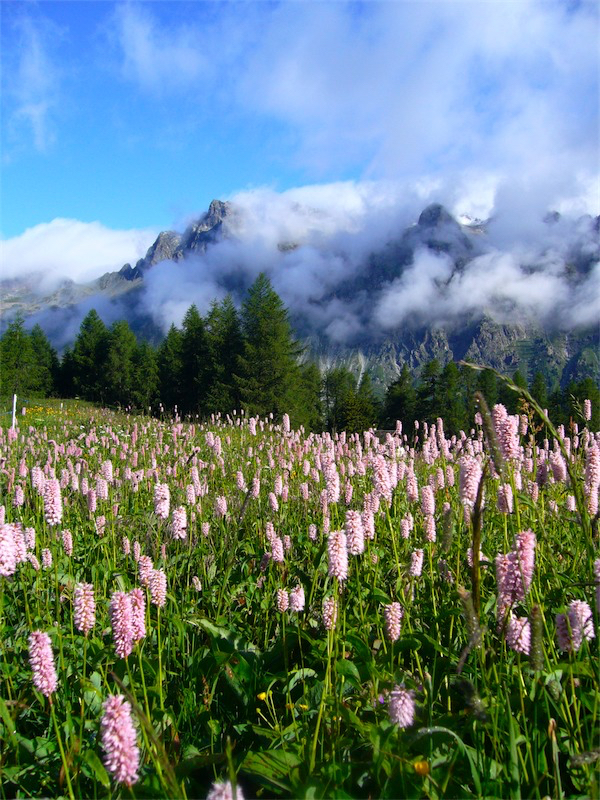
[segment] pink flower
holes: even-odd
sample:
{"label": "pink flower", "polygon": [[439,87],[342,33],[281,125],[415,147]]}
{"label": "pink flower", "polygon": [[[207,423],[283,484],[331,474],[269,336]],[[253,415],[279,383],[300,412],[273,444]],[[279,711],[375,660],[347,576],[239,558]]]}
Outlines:
{"label": "pink flower", "polygon": [[118,657],[125,658],[132,652],[133,646],[133,626],[131,597],[125,592],[117,591],[112,595],[109,610],[115,645],[115,651]]}
{"label": "pink flower", "polygon": [[400,529],[401,535],[403,539],[408,539],[410,534],[410,524],[407,518],[405,516],[400,523]]}
{"label": "pink flower", "polygon": [[24,505],[25,498],[23,489],[21,485],[17,484],[15,487],[15,490],[13,500],[13,507],[20,507]]}
{"label": "pink flower", "polygon": [[185,540],[187,533],[187,521],[186,510],[184,506],[179,506],[173,510],[172,515],[171,529],[173,538],[179,540]]}
{"label": "pink flower", "polygon": [[406,484],[407,498],[409,502],[416,502],[419,496],[418,485],[415,473],[411,468],[407,473],[406,478]]}
{"label": "pink flower", "polygon": [[145,637],[146,633],[145,620],[146,601],[144,592],[139,588],[135,588],[129,592],[131,604],[132,634],[132,638],[135,643]]}
{"label": "pink flower", "polygon": [[418,577],[422,574],[423,560],[423,556],[424,552],[423,549],[415,549],[411,554],[411,563],[409,569],[409,575],[414,577]]}
{"label": "pink flower", "polygon": [[91,514],[95,513],[97,508],[97,499],[95,490],[91,489],[87,492],[87,501],[88,509]]}
{"label": "pink flower", "polygon": [[222,518],[226,516],[227,512],[227,501],[225,496],[217,496],[215,503],[215,512],[216,516]]}
{"label": "pink flower", "polygon": [[556,616],[557,636],[560,649],[569,652],[577,652],[584,640],[590,640],[595,637],[592,612],[590,607],[585,601],[574,600],[571,603],[566,614],[559,614]]}
{"label": "pink flower", "polygon": [[433,515],[435,511],[435,499],[433,489],[429,484],[422,487],[421,494],[421,510],[424,515]]}
{"label": "pink flower", "polygon": [[205,800],[245,800],[239,785],[234,788],[230,781],[222,782],[217,781],[213,783]]}
{"label": "pink flower", "polygon": [[509,618],[506,630],[506,641],[509,647],[518,653],[528,655],[530,650],[531,634],[530,622],[527,617],[516,617],[511,614]]}
{"label": "pink flower", "polygon": [[277,589],[277,608],[280,613],[283,613],[288,610],[289,606],[289,596],[287,591],[283,589]]}
{"label": "pink flower", "polygon": [[99,500],[108,500],[109,492],[108,487],[108,483],[103,477],[98,477],[96,480],[96,495]]}
{"label": "pink flower", "polygon": [[364,540],[364,532],[362,520],[360,512],[348,510],[346,513],[345,523],[346,529],[348,552],[353,555],[358,555],[364,552],[365,545]]}
{"label": "pink flower", "polygon": [[348,558],[347,539],[346,534],[342,531],[333,531],[329,534],[328,545],[328,550],[329,562],[328,573],[330,577],[335,577],[340,581],[346,580],[348,573]]}
{"label": "pink flower", "polygon": [[149,582],[149,586],[151,597],[151,603],[160,608],[164,606],[166,602],[166,597],[167,581],[166,576],[163,570],[153,570],[150,576]]}
{"label": "pink flower", "polygon": [[168,485],[166,484],[157,483],[154,488],[154,506],[156,515],[161,519],[165,520],[169,517],[170,501],[170,490]]}
{"label": "pink flower", "polygon": [[332,630],[334,627],[337,620],[337,605],[334,597],[328,597],[323,601],[322,612],[324,626],[326,630]]}
{"label": "pink flower", "polygon": [[290,591],[290,610],[294,612],[299,612],[304,610],[305,604],[305,595],[303,587],[300,585],[298,585]]}
{"label": "pink flower", "polygon": [[113,463],[109,460],[107,460],[102,463],[101,468],[101,473],[104,480],[109,483],[113,483]]}
{"label": "pink flower", "polygon": [[476,501],[478,489],[482,474],[482,470],[480,462],[474,457],[469,455],[465,455],[460,459],[459,486],[460,498],[463,505],[469,511],[473,509]]}
{"label": "pink flower", "polygon": [[101,722],[101,744],[105,754],[104,763],[108,771],[117,782],[130,786],[138,780],[139,758],[139,751],[136,739],[136,734],[131,715],[131,706],[122,695],[112,695],[103,704],[104,713]]}
{"label": "pink flower", "polygon": [[151,574],[154,569],[152,559],[146,555],[140,555],[138,559],[138,573],[140,582],[144,587],[148,587]]}
{"label": "pink flower", "polygon": [[0,527],[0,577],[10,577],[16,571],[17,561],[17,550],[13,533],[13,526],[9,524],[2,524]]}
{"label": "pink flower", "polygon": [[498,486],[497,499],[497,508],[500,513],[509,514],[513,512],[513,495],[511,486],[507,483]]}
{"label": "pink flower", "polygon": [[74,621],[75,627],[85,635],[92,629],[95,623],[95,613],[96,609],[93,585],[88,583],[80,583],[75,587],[73,600],[74,610]]}
{"label": "pink flower", "polygon": [[283,543],[280,537],[274,536],[271,540],[271,557],[274,562],[279,563],[284,563],[284,548]]}
{"label": "pink flower", "polygon": [[384,611],[386,634],[389,640],[393,642],[399,638],[401,630],[401,625],[404,614],[404,610],[400,603],[394,602],[385,606]]}
{"label": "pink flower", "polygon": [[47,547],[42,550],[42,569],[49,569],[52,565],[53,561],[52,556],[52,552]]}
{"label": "pink flower", "polygon": [[405,728],[409,727],[414,723],[415,713],[415,706],[412,692],[396,685],[390,694],[389,707],[389,714],[391,722],[401,728]]}
{"label": "pink flower", "polygon": [[67,556],[71,556],[73,551],[73,546],[72,535],[69,530],[65,529],[61,533],[62,542],[64,551]]}
{"label": "pink flower", "polygon": [[554,479],[557,482],[565,482],[567,478],[567,467],[564,458],[560,452],[555,452],[550,455],[549,460]]}
{"label": "pink flower", "polygon": [[424,530],[425,540],[429,542],[435,542],[437,537],[436,530],[436,526],[435,519],[433,515],[428,515],[425,517],[425,521]]}
{"label": "pink flower", "polygon": [[38,630],[31,633],[28,638],[29,650],[29,660],[33,674],[33,681],[35,688],[47,697],[56,691],[58,680],[55,668],[50,638],[47,633]]}
{"label": "pink flower", "polygon": [[46,523],[50,526],[57,525],[62,519],[62,501],[59,481],[54,478],[46,480],[43,491],[44,513]]}
{"label": "pink flower", "polygon": [[493,407],[492,414],[493,424],[500,449],[503,455],[506,460],[518,460],[520,457],[519,428],[520,421],[518,415],[512,416],[508,414],[505,407],[501,404],[498,404]]}

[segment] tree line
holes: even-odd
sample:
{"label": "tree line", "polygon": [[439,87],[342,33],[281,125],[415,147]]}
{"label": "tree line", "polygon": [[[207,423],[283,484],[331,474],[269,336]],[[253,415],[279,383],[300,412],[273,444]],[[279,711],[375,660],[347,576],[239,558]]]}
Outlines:
{"label": "tree line", "polygon": [[[322,374],[295,337],[287,310],[265,274],[260,274],[249,290],[239,312],[230,296],[212,304],[205,317],[191,304],[179,328],[173,324],[158,347],[137,339],[126,320],[119,320],[108,328],[94,309],[85,316],[72,347],[66,348],[60,360],[39,324],[27,331],[22,317],[15,318],[0,339],[0,378],[2,395],[79,397],[100,404],[134,408],[155,413],[161,410],[199,418],[243,408],[248,414],[273,415],[277,419],[287,412],[295,426],[303,425],[306,430],[361,431],[373,426],[392,429],[399,419],[408,433],[415,420],[432,422],[442,416],[447,433],[456,434],[473,426],[473,392],[482,391],[490,407],[501,401],[512,414],[520,410],[517,397],[489,368],[479,372],[451,361],[444,366],[436,359],[427,362],[416,377],[405,364],[382,398],[376,395],[367,371],[359,379],[345,366],[334,366]],[[599,428],[600,393],[595,382],[589,378],[550,391],[542,374],[537,372],[530,387],[518,371],[512,376],[514,383],[528,389],[557,423],[579,418],[584,398],[592,400],[594,430]]]}

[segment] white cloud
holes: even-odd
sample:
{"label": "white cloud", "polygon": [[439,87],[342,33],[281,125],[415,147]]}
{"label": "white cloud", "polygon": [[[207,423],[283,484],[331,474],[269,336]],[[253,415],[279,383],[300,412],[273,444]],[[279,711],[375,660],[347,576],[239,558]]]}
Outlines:
{"label": "white cloud", "polygon": [[189,89],[191,85],[212,75],[211,63],[203,50],[202,41],[196,26],[188,24],[174,25],[168,22],[158,20],[147,7],[138,4],[118,3],[114,16],[114,34],[119,51],[123,76],[141,86],[144,90],[159,94],[163,94],[174,90]]}
{"label": "white cloud", "polygon": [[106,272],[120,269],[125,262],[134,262],[143,255],[158,233],[153,230],[112,230],[97,222],[86,223],[76,220],[58,218],[49,223],[40,224],[28,229],[22,235],[0,241],[2,268],[1,278],[6,279],[23,277],[29,274],[39,275],[39,291],[47,291],[66,277],[78,282],[91,280]]}
{"label": "white cloud", "polygon": [[19,16],[10,29],[14,41],[19,45],[11,49],[12,58],[6,60],[3,66],[4,75],[3,86],[8,113],[7,123],[9,152],[4,153],[4,158],[10,158],[11,152],[23,146],[23,140],[31,141],[38,152],[46,152],[54,144],[56,133],[56,116],[60,99],[61,71],[53,54],[53,44],[61,35],[59,29],[44,19],[30,16]]}
{"label": "white cloud", "polygon": [[474,170],[480,173],[548,173],[558,164],[570,174],[577,168],[597,172],[598,60],[598,4],[567,7],[560,3],[525,0],[521,2],[452,2],[345,4],[281,4],[265,22],[261,46],[252,53],[240,84],[240,103],[293,125],[301,144],[296,158],[316,171],[364,165],[364,175],[393,178]]}

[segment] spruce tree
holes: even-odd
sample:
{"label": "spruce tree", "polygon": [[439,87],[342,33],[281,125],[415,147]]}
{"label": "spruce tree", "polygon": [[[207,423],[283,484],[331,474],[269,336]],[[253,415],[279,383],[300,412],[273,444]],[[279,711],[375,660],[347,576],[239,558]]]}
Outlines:
{"label": "spruce tree", "polygon": [[131,396],[133,404],[138,408],[147,411],[158,403],[159,397],[159,374],[157,353],[148,342],[142,341],[137,347],[132,359],[133,369],[133,387]]}
{"label": "spruce tree", "polygon": [[36,390],[36,358],[30,335],[25,329],[23,315],[18,315],[8,326],[0,341],[0,378],[1,394],[10,396],[16,394],[20,396],[27,395]]}
{"label": "spruce tree", "polygon": [[388,428],[395,428],[396,421],[400,421],[405,432],[408,432],[416,416],[416,391],[413,384],[413,379],[407,364],[403,364],[400,376],[387,387],[383,411],[384,425]]}
{"label": "spruce tree", "polygon": [[325,374],[323,380],[323,387],[324,407],[326,426],[329,431],[340,431],[345,429],[349,411],[354,408],[356,395],[356,379],[350,370],[343,366],[337,366],[329,369]]}
{"label": "spruce tree", "polygon": [[180,330],[172,324],[165,338],[159,346],[157,355],[159,379],[159,388],[160,400],[166,409],[173,410],[176,406],[181,407],[182,393],[182,336]]}
{"label": "spruce tree", "polygon": [[84,399],[94,401],[104,401],[106,392],[105,372],[109,343],[109,333],[104,323],[93,308],[83,320],[72,350],[73,381],[75,392]]}
{"label": "spruce tree", "polygon": [[462,430],[466,430],[468,425],[468,417],[460,370],[454,361],[450,361],[443,370],[437,385],[436,405],[443,419],[446,434],[456,435]]}
{"label": "spruce tree", "polygon": [[112,325],[110,330],[105,373],[105,399],[109,404],[126,406],[132,404],[132,395],[134,387],[134,359],[137,348],[137,340],[126,320],[119,320]]}
{"label": "spruce tree", "polygon": [[265,274],[261,273],[249,290],[242,307],[242,330],[244,338],[243,353],[239,360],[239,369],[237,379],[242,406],[248,413],[264,415],[272,413],[277,419],[287,412],[295,423],[298,410],[299,369],[297,359],[302,349],[294,338],[287,310]]}
{"label": "spruce tree", "polygon": [[192,304],[187,311],[182,324],[181,343],[181,369],[180,378],[182,395],[181,400],[181,409],[183,413],[191,414],[205,413],[206,409],[206,402],[210,376],[210,354],[208,340],[204,322],[196,306]]}
{"label": "spruce tree", "polygon": [[216,411],[224,414],[240,408],[240,400],[237,382],[235,376],[238,370],[239,360],[242,355],[244,345],[239,314],[229,294],[221,303],[213,302],[206,319],[206,329],[210,358],[210,378],[206,400],[207,411]]}
{"label": "spruce tree", "polygon": [[431,422],[435,421],[439,416],[443,416],[443,409],[439,397],[439,384],[441,377],[441,367],[439,362],[435,357],[423,366],[417,388],[417,414],[419,419]]}
{"label": "spruce tree", "polygon": [[59,363],[57,354],[55,350],[51,345],[45,333],[39,324],[35,324],[30,333],[31,344],[34,352],[35,368],[35,391],[45,398],[56,393],[59,368]]}

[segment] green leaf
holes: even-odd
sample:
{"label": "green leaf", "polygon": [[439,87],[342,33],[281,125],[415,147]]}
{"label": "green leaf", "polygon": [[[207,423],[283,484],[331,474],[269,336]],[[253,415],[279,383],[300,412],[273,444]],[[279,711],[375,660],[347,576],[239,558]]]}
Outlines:
{"label": "green leaf", "polygon": [[93,776],[104,788],[110,788],[110,780],[107,771],[94,750],[87,750],[84,755],[84,761],[90,769]]}
{"label": "green leaf", "polygon": [[354,662],[346,659],[341,659],[336,662],[335,667],[336,673],[350,682],[356,688],[360,688],[361,682],[359,671]]}
{"label": "green leaf", "polygon": [[292,785],[289,780],[290,772],[297,768],[302,763],[300,758],[290,751],[276,750],[258,752],[249,752],[242,764],[242,770],[255,776],[259,781],[264,780],[281,789],[290,791]]}
{"label": "green leaf", "polygon": [[471,752],[472,748],[466,746],[460,737],[453,731],[444,727],[434,726],[436,727],[423,728],[418,731],[416,738],[424,736],[432,736],[438,734],[448,735],[454,739],[458,744],[462,754],[467,758],[469,765],[474,786],[478,795],[481,795],[481,785],[476,763]]}
{"label": "green leaf", "polygon": [[8,735],[11,745],[17,747],[17,740],[15,734],[15,730],[16,730],[14,722],[11,717],[8,709],[3,699],[0,696],[0,717],[8,733]]}
{"label": "green leaf", "polygon": [[507,710],[509,741],[509,763],[508,767],[509,775],[509,792],[511,800],[520,800],[520,777],[517,744],[517,731],[516,722],[511,712],[510,701],[507,694]]}
{"label": "green leaf", "polygon": [[310,668],[301,668],[292,673],[290,677],[288,682],[284,688],[284,691],[290,691],[295,686],[298,681],[303,681],[307,678],[312,678],[317,676],[317,672]]}

